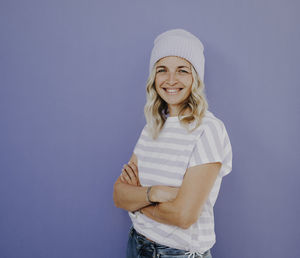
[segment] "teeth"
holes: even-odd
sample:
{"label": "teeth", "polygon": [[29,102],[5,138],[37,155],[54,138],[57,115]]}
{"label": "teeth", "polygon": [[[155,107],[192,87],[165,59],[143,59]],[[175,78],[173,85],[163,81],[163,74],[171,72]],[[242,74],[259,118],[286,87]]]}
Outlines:
{"label": "teeth", "polygon": [[174,93],[179,91],[179,89],[166,89],[167,92]]}

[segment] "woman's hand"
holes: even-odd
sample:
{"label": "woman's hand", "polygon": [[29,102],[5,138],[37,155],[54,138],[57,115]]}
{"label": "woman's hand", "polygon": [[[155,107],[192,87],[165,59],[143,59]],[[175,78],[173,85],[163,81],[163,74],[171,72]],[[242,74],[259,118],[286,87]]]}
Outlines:
{"label": "woman's hand", "polygon": [[121,181],[128,184],[137,186],[141,186],[138,175],[138,168],[136,164],[134,162],[130,161],[129,160],[128,164],[124,164],[121,175],[120,176]]}
{"label": "woman's hand", "polygon": [[[165,202],[172,201],[176,198],[179,188],[180,187],[174,187],[162,185],[154,185],[151,190],[149,194],[150,200],[154,202]],[[120,178],[123,183],[125,183],[136,186],[141,186],[139,179],[138,172],[138,167],[134,162],[130,161],[129,160],[128,164],[124,164]]]}
{"label": "woman's hand", "polygon": [[179,190],[179,187],[175,187],[160,185],[153,185],[149,194],[150,200],[154,202],[166,202],[173,201],[176,197]]}

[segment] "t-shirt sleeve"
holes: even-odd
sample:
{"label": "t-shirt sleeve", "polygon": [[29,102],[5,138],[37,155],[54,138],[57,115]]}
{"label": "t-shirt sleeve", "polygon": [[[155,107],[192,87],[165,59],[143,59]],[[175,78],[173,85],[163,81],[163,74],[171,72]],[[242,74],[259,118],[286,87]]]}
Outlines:
{"label": "t-shirt sleeve", "polygon": [[191,167],[207,163],[217,162],[221,162],[222,164],[220,171],[220,176],[222,177],[230,173],[232,169],[232,150],[230,141],[225,126],[222,121],[213,121],[201,126],[203,127],[203,129],[197,138],[187,167]]}

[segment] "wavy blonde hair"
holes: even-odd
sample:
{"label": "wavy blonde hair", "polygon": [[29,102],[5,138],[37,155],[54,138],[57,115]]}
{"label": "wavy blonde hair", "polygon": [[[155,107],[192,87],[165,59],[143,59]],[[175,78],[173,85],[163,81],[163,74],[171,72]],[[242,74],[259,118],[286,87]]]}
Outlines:
{"label": "wavy blonde hair", "polygon": [[[205,89],[205,85],[199,77],[197,73],[192,64],[191,65],[192,75],[193,79],[191,93],[188,98],[179,105],[179,111],[178,116],[180,124],[190,132],[194,131],[201,123],[203,117],[205,113],[208,108],[208,104],[206,98]],[[144,107],[144,113],[146,120],[147,126],[151,136],[155,140],[158,136],[163,127],[167,117],[166,115],[169,113],[168,104],[160,97],[155,88],[155,84],[156,70],[157,62],[156,62],[148,78],[146,86],[146,103]],[[190,123],[194,122],[194,120],[196,124],[194,128],[190,129]],[[187,112],[189,115],[183,115]],[[190,110],[189,112],[186,111]]]}

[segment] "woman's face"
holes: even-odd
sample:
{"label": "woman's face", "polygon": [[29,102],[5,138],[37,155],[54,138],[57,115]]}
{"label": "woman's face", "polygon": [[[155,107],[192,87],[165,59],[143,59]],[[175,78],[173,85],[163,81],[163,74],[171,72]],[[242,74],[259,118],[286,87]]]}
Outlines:
{"label": "woman's face", "polygon": [[176,116],[178,113],[178,105],[188,98],[190,94],[193,80],[191,68],[191,64],[185,59],[180,57],[174,56],[168,56],[161,59],[157,62],[155,81],[155,88],[157,92],[164,101],[168,104],[168,108],[171,116]]}

